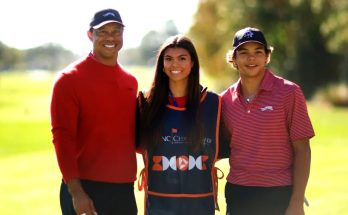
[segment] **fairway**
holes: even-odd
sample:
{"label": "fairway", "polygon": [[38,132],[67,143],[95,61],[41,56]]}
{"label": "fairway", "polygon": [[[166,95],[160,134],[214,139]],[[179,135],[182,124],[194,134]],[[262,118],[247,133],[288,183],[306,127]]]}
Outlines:
{"label": "fairway", "polygon": [[[61,178],[51,141],[49,114],[49,103],[51,86],[55,75],[39,72],[34,73],[0,73],[0,168],[1,172],[0,185],[0,210],[2,214],[10,215],[27,214],[60,214],[59,201],[59,189]],[[347,123],[348,119],[348,108],[336,108],[310,103],[309,109],[316,135],[311,141],[312,153],[312,167],[306,196],[309,201],[310,206],[306,208],[306,215],[341,215],[348,214],[348,187],[347,183],[348,175],[348,151],[346,145],[348,141]],[[143,90],[148,87],[153,75],[149,69],[143,68],[130,68],[139,81],[139,89]],[[224,186],[226,179],[219,180],[219,204],[222,211],[215,214],[225,214],[224,193]],[[143,192],[137,191],[137,181],[135,187],[137,199],[139,214],[143,214]],[[228,160],[218,161],[217,165],[227,176],[228,170]],[[138,155],[138,172],[143,167],[141,157]],[[214,85],[209,87],[214,91]],[[203,83],[210,81],[204,79]]]}

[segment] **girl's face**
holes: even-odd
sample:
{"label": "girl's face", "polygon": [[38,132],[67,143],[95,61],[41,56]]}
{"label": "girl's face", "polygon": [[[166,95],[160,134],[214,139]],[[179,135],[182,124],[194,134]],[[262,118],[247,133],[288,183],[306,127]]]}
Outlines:
{"label": "girl's face", "polygon": [[264,73],[266,64],[267,64],[267,54],[266,54],[264,46],[258,43],[254,42],[249,42],[242,45],[237,49],[235,57],[233,62],[235,67],[237,68],[240,73],[241,77],[262,77]]}
{"label": "girl's face", "polygon": [[193,66],[193,62],[189,53],[186,49],[182,48],[169,48],[165,50],[164,55],[163,61],[164,65],[164,70],[165,74],[169,77],[169,81],[173,83],[178,82],[187,82],[188,80],[189,75]]}

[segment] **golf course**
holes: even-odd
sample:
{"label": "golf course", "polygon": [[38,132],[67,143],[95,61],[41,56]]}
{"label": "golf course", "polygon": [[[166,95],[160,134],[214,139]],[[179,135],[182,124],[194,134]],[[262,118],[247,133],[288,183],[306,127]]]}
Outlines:
{"label": "golf course", "polygon": [[[22,215],[61,214],[59,203],[59,188],[61,181],[61,177],[57,163],[51,138],[49,108],[51,88],[56,74],[40,71],[31,72],[0,72],[0,197],[0,208],[1,214],[12,215]],[[312,156],[311,171],[306,194],[309,204],[305,209],[307,215],[341,215],[348,214],[348,187],[347,183],[348,177],[348,147],[344,144],[348,144],[348,108],[330,106],[332,105],[308,101],[308,109],[316,135],[311,141]],[[219,181],[219,190],[218,197],[220,209],[216,214],[225,214],[224,187],[228,170],[228,160],[217,161],[217,166],[224,172],[225,177]],[[143,90],[148,86],[152,78],[151,70],[144,68],[130,68],[131,73],[135,75],[139,82],[139,89]],[[143,214],[143,192],[138,190],[135,185],[139,214]],[[142,160],[139,154],[138,159],[138,172],[143,167]],[[209,85],[209,80],[203,79],[211,90],[218,89]]]}

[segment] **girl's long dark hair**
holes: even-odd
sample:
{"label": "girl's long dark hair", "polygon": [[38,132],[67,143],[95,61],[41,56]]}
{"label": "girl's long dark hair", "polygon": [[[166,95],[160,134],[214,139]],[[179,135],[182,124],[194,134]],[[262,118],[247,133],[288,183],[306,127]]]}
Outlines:
{"label": "girl's long dark hair", "polygon": [[169,48],[182,48],[188,51],[193,62],[193,66],[189,75],[188,84],[188,100],[186,108],[186,119],[190,129],[189,132],[189,136],[190,148],[194,150],[198,149],[202,143],[202,131],[199,120],[199,107],[201,92],[199,70],[200,66],[198,56],[195,48],[191,40],[187,37],[183,35],[177,35],[169,38],[163,43],[159,50],[157,55],[155,76],[149,91],[144,94],[144,101],[140,108],[140,125],[141,147],[146,149],[152,147],[160,139],[160,132],[165,119],[163,119],[163,115],[167,102],[169,90],[169,78],[164,72],[164,53]]}

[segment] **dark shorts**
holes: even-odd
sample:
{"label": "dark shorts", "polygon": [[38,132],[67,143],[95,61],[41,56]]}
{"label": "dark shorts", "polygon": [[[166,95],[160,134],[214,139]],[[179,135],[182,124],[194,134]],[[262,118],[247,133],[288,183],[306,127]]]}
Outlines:
{"label": "dark shorts", "polygon": [[284,215],[289,203],[292,191],[292,186],[266,187],[259,187],[245,186],[235,185],[230,183],[226,183],[225,190],[225,195],[227,207],[226,211],[226,215]]}
{"label": "dark shorts", "polygon": [[[123,183],[119,184],[111,183],[98,182],[85,180],[81,180],[81,184],[85,191],[93,201],[95,207],[99,215],[137,215],[137,207],[134,192],[134,183]],[[60,202],[62,213],[64,215],[76,215],[73,207],[71,195],[68,191],[67,185],[63,181],[61,185],[60,196]]]}

